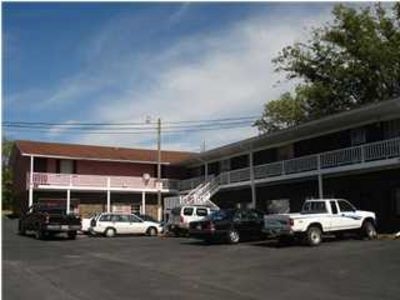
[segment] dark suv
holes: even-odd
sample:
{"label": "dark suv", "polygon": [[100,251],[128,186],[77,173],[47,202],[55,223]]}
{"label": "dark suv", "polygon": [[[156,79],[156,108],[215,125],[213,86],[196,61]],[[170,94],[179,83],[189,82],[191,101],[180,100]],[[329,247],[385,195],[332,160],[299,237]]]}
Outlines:
{"label": "dark suv", "polygon": [[72,214],[65,214],[65,207],[54,207],[37,204],[31,207],[24,213],[20,217],[18,227],[19,234],[24,235],[29,232],[33,232],[37,239],[42,239],[61,233],[66,233],[69,239],[76,239],[77,231],[81,229],[81,220],[79,216]]}
{"label": "dark suv", "polygon": [[254,209],[228,209],[214,212],[203,221],[193,222],[190,223],[189,232],[190,236],[195,238],[202,239],[206,241],[221,240],[225,240],[232,244],[235,244],[245,239],[254,238],[262,238],[263,236],[262,230],[264,225],[264,214]]}

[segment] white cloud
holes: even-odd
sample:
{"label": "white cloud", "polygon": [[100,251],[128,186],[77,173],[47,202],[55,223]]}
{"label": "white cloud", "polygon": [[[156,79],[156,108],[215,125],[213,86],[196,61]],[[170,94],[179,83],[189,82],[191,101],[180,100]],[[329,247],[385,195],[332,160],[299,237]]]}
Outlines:
{"label": "white cloud", "polygon": [[[239,21],[231,27],[215,32],[204,33],[184,38],[170,47],[147,53],[118,57],[118,61],[108,59],[109,52],[100,48],[110,46],[111,32],[118,32],[118,28],[105,28],[106,34],[99,34],[97,42],[93,40],[93,49],[96,59],[109,62],[110,66],[94,77],[86,75],[87,70],[75,76],[56,92],[48,101],[52,103],[69,99],[73,96],[102,88],[103,83],[120,83],[124,91],[117,93],[92,108],[87,119],[99,122],[111,122],[144,121],[146,116],[161,117],[164,122],[183,120],[209,119],[239,116],[260,115],[265,101],[278,97],[283,92],[293,88],[294,82],[284,83],[274,87],[278,79],[283,79],[283,75],[275,73],[271,60],[285,46],[304,39],[307,31],[303,28],[321,24],[327,21],[330,15],[330,6],[323,10],[318,10],[319,14],[297,15],[280,15],[267,19],[259,17]],[[257,130],[249,126],[248,128],[214,131],[195,132],[163,137],[163,149],[171,149],[199,151],[205,138],[208,149],[255,135]],[[87,135],[74,137],[72,142],[92,144],[115,145],[133,147],[155,147],[155,135]],[[188,6],[183,6],[172,19],[180,18]]]}

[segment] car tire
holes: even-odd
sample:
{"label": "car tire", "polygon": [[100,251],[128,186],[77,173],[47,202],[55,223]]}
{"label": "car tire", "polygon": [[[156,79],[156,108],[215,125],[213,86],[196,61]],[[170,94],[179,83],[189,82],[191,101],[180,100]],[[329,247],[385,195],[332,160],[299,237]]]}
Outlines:
{"label": "car tire", "polygon": [[75,240],[77,236],[77,232],[75,231],[71,232],[68,232],[67,235],[69,240]]}
{"label": "car tire", "polygon": [[147,235],[150,236],[156,236],[157,234],[158,233],[156,228],[154,227],[149,227],[146,232]]}
{"label": "car tire", "polygon": [[322,232],[320,228],[316,226],[313,226],[309,227],[306,233],[306,243],[310,246],[318,246],[322,241]]}
{"label": "car tire", "polygon": [[240,239],[240,236],[238,231],[234,229],[232,229],[228,231],[227,238],[229,243],[231,244],[235,244],[239,243]]}
{"label": "car tire", "polygon": [[104,233],[106,237],[111,238],[115,236],[116,234],[116,232],[114,228],[107,228]]}
{"label": "car tire", "polygon": [[377,234],[375,227],[373,223],[369,221],[365,221],[362,226],[360,235],[362,239],[363,238],[370,240],[372,240],[376,238]]}

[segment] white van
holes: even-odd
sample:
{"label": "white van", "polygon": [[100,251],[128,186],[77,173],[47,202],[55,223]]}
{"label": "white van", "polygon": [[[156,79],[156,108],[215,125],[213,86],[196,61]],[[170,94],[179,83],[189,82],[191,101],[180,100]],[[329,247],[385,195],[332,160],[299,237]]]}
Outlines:
{"label": "white van", "polygon": [[193,205],[183,205],[185,206],[174,207],[171,211],[168,222],[168,230],[178,236],[187,234],[189,229],[189,223],[195,221],[200,221],[204,219],[213,212],[219,209],[207,207],[209,206]]}

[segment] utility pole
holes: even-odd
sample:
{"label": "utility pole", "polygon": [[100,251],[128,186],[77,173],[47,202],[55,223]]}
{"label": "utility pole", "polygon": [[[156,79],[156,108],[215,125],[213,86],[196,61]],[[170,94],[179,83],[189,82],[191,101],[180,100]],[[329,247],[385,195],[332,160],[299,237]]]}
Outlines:
{"label": "utility pole", "polygon": [[162,217],[161,212],[161,207],[162,203],[161,198],[161,120],[162,119],[158,118],[157,127],[157,151],[158,155],[157,162],[157,179],[158,183],[157,200],[157,205],[158,219],[160,222]]}

